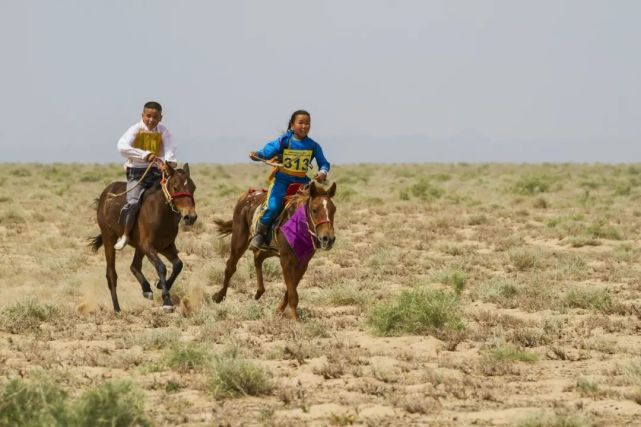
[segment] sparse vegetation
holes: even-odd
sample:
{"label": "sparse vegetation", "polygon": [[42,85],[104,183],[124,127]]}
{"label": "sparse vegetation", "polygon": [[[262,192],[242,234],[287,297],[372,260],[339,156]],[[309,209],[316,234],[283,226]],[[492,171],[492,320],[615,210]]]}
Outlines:
{"label": "sparse vegetation", "polygon": [[[441,423],[541,426],[634,425],[638,420],[633,406],[641,402],[641,372],[636,338],[641,327],[641,305],[639,301],[641,258],[640,165],[555,165],[433,164],[332,166],[331,179],[337,180],[336,245],[329,251],[318,251],[299,285],[301,323],[293,322],[275,311],[286,289],[278,261],[270,258],[264,265],[266,294],[254,301],[256,283],[251,253],[242,258],[225,300],[217,305],[210,298],[222,283],[231,240],[217,236],[213,218],[230,219],[234,202],[246,189],[263,187],[265,169],[256,165],[191,165],[199,220],[193,227],[181,227],[177,244],[184,267],[172,290],[177,308],[175,315],[160,310],[155,270],[145,258],[142,270],[154,290],[155,301],[145,300],[129,267],[134,252],[128,247],[117,255],[118,285],[123,312],[114,315],[106,283],[103,253],[93,254],[86,246],[86,237],[97,235],[94,200],[107,182],[124,178],[120,165],[24,165],[8,165],[0,171],[0,212],[0,336],[0,425],[101,425],[181,425],[218,424],[313,425],[429,425]],[[563,393],[562,406],[550,402],[550,384]]]}

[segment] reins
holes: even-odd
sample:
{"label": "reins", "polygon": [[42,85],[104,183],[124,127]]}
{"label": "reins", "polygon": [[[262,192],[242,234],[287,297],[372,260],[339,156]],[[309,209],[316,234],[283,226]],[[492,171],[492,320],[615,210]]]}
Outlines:
{"label": "reins", "polygon": [[195,206],[195,201],[192,193],[186,192],[180,192],[170,193],[167,187],[169,179],[166,172],[164,165],[160,160],[154,160],[149,164],[141,177],[132,188],[120,193],[108,193],[109,198],[118,197],[124,195],[136,188],[142,182],[153,166],[157,164],[162,173],[160,184],[167,203],[173,212],[178,213],[173,204],[174,199],[186,197],[190,198]]}
{"label": "reins", "polygon": [[124,195],[131,191],[139,185],[143,181],[145,177],[148,173],[153,165],[158,162],[154,161],[150,163],[141,177],[136,183],[134,186],[127,190],[123,192],[119,193],[109,193],[108,195],[110,198],[117,197]]}

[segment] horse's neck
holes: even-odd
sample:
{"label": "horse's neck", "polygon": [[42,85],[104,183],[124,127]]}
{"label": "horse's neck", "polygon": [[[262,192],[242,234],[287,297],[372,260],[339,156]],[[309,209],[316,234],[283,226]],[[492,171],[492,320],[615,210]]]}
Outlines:
{"label": "horse's neck", "polygon": [[[160,217],[176,217],[175,213],[171,210],[171,206],[167,201],[165,196],[159,184],[149,189],[144,201],[145,204],[154,204],[156,207],[153,212]],[[179,216],[178,219],[179,222]]]}
{"label": "horse's neck", "polygon": [[280,222],[282,224],[292,216],[301,206],[305,206],[306,203],[308,203],[309,199],[308,197],[299,197],[287,203],[283,212],[282,218]]}

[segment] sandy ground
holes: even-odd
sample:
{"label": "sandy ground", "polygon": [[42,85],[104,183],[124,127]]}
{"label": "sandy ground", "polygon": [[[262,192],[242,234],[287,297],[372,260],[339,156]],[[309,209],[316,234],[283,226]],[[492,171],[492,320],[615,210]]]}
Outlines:
{"label": "sandy ground", "polygon": [[[118,256],[120,315],[113,314],[106,283],[103,252],[91,253],[86,239],[97,234],[93,202],[107,182],[121,178],[120,166],[4,165],[0,182],[0,277],[2,325],[0,332],[0,386],[15,378],[30,379],[44,371],[73,396],[108,380],[128,379],[145,395],[145,412],[155,425],[431,425],[438,426],[585,425],[608,426],[641,425],[641,319],[639,244],[641,167],[597,165],[364,165],[336,167],[331,177],[337,182],[336,247],[316,254],[300,287],[300,324],[274,314],[284,287],[276,260],[266,262],[267,292],[259,302],[252,299],[256,280],[250,255],[243,257],[224,303],[214,304],[210,297],[221,285],[229,240],[217,238],[213,218],[229,219],[236,199],[247,188],[261,187],[266,170],[254,165],[231,166],[191,165],[199,218],[195,226],[182,228],[177,241],[185,267],[172,292],[179,308],[172,314],[163,314],[158,291],[153,302],[144,299],[129,267],[134,250],[127,248]],[[381,337],[369,320],[375,307],[393,302],[402,292],[420,288],[456,295],[464,330]],[[210,360],[232,349],[266,373],[271,387],[266,395],[227,397],[212,392]],[[27,328],[8,319],[10,309],[26,301],[58,309],[56,316]],[[189,368],[168,362],[179,348],[197,349],[206,360]],[[156,277],[145,260],[145,276]]]}

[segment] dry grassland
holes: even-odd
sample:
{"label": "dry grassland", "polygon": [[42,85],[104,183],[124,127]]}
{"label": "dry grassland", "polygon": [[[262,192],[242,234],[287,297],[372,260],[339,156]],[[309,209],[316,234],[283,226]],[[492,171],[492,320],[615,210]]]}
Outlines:
{"label": "dry grassland", "polygon": [[[98,234],[92,202],[108,182],[122,179],[122,168],[114,165],[2,165],[0,176],[0,425],[260,425],[601,426],[641,424],[641,165],[363,165],[335,167],[331,178],[337,182],[336,246],[330,251],[317,254],[300,286],[300,325],[273,314],[284,289],[276,259],[265,263],[267,293],[256,303],[253,264],[248,254],[241,260],[226,300],[217,306],[210,297],[221,285],[229,240],[216,237],[213,218],[229,219],[237,197],[249,187],[260,187],[267,170],[255,165],[191,165],[199,219],[193,227],[181,229],[177,242],[185,267],[172,292],[179,305],[175,314],[162,314],[158,291],[153,302],[144,299],[129,266],[134,251],[127,247],[118,257],[120,315],[114,315],[106,284],[103,252],[94,255],[87,246],[87,238]],[[156,276],[146,260],[143,271],[149,279]]]}

